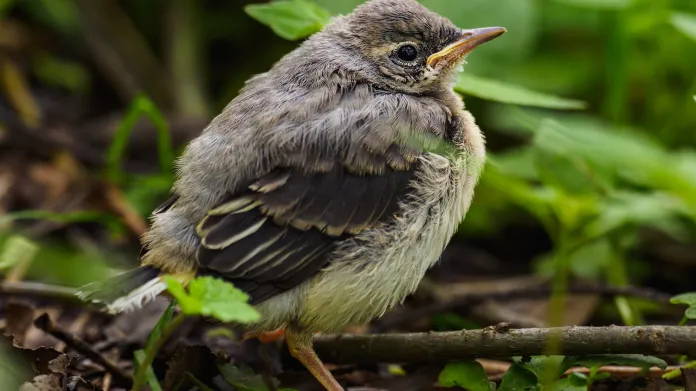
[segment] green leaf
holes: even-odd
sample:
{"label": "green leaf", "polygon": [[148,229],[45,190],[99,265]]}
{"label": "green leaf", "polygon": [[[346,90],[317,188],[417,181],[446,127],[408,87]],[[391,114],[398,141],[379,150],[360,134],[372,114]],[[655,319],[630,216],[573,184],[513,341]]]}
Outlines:
{"label": "green leaf", "polygon": [[6,240],[0,253],[0,270],[9,269],[21,262],[27,262],[31,261],[39,250],[39,246],[35,243],[22,235],[13,235]]}
{"label": "green leaf", "polygon": [[531,90],[521,86],[504,83],[500,81],[472,75],[467,73],[462,73],[458,81],[455,86],[455,90],[461,94],[474,96],[482,99],[504,103],[526,106],[540,107],[554,109],[582,109],[586,107],[586,102],[564,98]]}
{"label": "green leaf", "polygon": [[525,146],[508,150],[500,153],[489,153],[488,158],[489,162],[493,162],[497,169],[506,175],[510,175],[524,180],[535,181],[539,179],[539,175],[535,163],[535,151],[530,145]]}
{"label": "green leaf", "polygon": [[567,368],[563,368],[565,357],[558,355],[552,355],[550,356],[537,356],[531,357],[528,361],[524,362],[522,360],[518,361],[526,368],[536,375],[537,379],[542,383],[555,380],[561,376]]}
{"label": "green leaf", "polygon": [[[684,34],[688,37],[696,41],[696,15],[685,13],[676,12],[671,15],[670,20],[671,24],[678,30]],[[696,96],[694,98],[696,101]]]}
{"label": "green leaf", "polygon": [[684,293],[673,297],[669,300],[673,304],[685,304],[689,306],[685,312],[685,316],[690,319],[696,319],[696,292],[692,292],[688,293]]}
{"label": "green leaf", "polygon": [[[146,371],[146,381],[150,388],[150,391],[162,391],[161,386],[151,366],[149,366]],[[145,358],[145,354],[144,350],[138,350],[134,352],[134,360],[137,366],[140,366],[140,364]],[[136,368],[136,372],[138,371]]]}
{"label": "green leaf", "polygon": [[326,10],[317,4],[313,2],[305,0],[289,0],[285,1],[276,1],[264,4],[250,4],[245,7],[245,12],[253,18],[262,23],[270,27],[276,34],[285,39],[292,40],[299,40],[321,30],[331,20],[331,14]]}
{"label": "green leaf", "polygon": [[696,305],[696,292],[688,292],[690,293],[685,293],[677,295],[671,298],[670,301],[673,304],[684,304],[689,305],[691,306]]}
{"label": "green leaf", "polygon": [[464,388],[470,391],[489,391],[491,387],[484,369],[478,361],[471,360],[469,361],[462,361],[449,363],[441,372],[439,376],[439,384],[446,387],[456,387]]}
{"label": "green leaf", "polygon": [[561,378],[556,380],[550,384],[549,391],[587,391],[588,387],[587,380],[583,384],[582,374],[573,373],[569,377]]}
{"label": "green leaf", "polygon": [[198,277],[189,283],[187,292],[179,281],[171,277],[165,278],[169,291],[178,302],[183,314],[188,315],[199,315],[210,316],[224,322],[252,323],[260,319],[260,315],[248,302],[248,295],[236,288],[231,284],[220,279],[209,276],[205,277]]}
{"label": "green leaf", "polygon": [[677,238],[683,238],[687,236],[688,230],[679,219],[690,214],[687,205],[680,199],[671,195],[660,192],[645,193],[629,192],[617,192],[602,200],[597,218],[584,228],[589,237],[601,237],[624,226],[649,226],[660,230]]}
{"label": "green leaf", "polygon": [[555,2],[572,6],[600,10],[619,10],[628,8],[634,4],[634,0],[555,0]]}
{"label": "green leaf", "polygon": [[[572,253],[568,254],[568,262],[572,271],[574,276],[591,280],[597,280],[605,276],[612,261],[615,256],[615,252],[608,239],[603,238],[598,240],[590,241],[575,249]],[[553,276],[557,270],[558,266],[557,250],[538,258],[536,265],[537,271],[543,275],[549,276]]]}
{"label": "green leaf", "polygon": [[690,306],[685,312],[685,316],[690,319],[696,319],[696,306]]}
{"label": "green leaf", "polygon": [[544,132],[544,137],[535,138],[535,146],[559,154],[563,154],[586,160],[609,172],[614,176],[638,185],[666,190],[684,200],[696,214],[696,182],[692,172],[696,167],[696,155],[689,153],[676,154],[667,152],[661,145],[641,132],[588,121],[567,121],[562,124],[556,120],[544,119],[537,122],[530,120],[535,126],[539,126],[539,132]]}
{"label": "green leaf", "polygon": [[587,387],[588,383],[588,378],[585,374],[574,372],[568,376],[569,383],[573,386],[578,387]]}
{"label": "green leaf", "polygon": [[535,390],[538,383],[537,376],[522,365],[517,363],[513,363],[503,376],[500,386],[498,391],[524,391]]}

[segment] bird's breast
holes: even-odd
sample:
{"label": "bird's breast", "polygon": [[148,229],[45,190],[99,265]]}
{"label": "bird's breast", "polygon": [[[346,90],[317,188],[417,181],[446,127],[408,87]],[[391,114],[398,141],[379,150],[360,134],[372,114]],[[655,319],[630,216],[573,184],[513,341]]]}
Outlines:
{"label": "bird's breast", "polygon": [[365,323],[381,315],[415,290],[428,269],[437,261],[469,207],[482,164],[482,157],[463,154],[450,159],[435,154],[426,154],[412,184],[412,191],[403,203],[401,210],[385,227],[364,232],[355,238],[341,243],[333,254],[329,266],[309,282],[305,292],[306,296],[299,312],[300,322],[307,327],[317,331],[331,332],[339,330],[347,324]]}

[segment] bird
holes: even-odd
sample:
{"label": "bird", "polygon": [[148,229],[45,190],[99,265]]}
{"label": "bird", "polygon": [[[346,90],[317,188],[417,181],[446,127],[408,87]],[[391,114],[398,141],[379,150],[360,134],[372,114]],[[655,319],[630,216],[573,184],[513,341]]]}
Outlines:
{"label": "bird", "polygon": [[97,292],[84,290],[82,298],[105,301],[112,313],[135,309],[165,291],[163,276],[174,276],[185,282],[199,276],[212,276],[229,282],[249,296],[249,302],[261,313],[260,321],[247,326],[250,332],[269,333],[283,329],[289,350],[328,391],[344,390],[312,349],[313,333],[338,333],[348,325],[368,323],[404,300],[438,260],[471,205],[475,187],[484,168],[486,155],[484,136],[453,86],[469,52],[506,32],[502,27],[463,29],[414,0],[368,0],[348,14],[334,17],[329,23],[275,63],[269,70],[250,78],[236,97],[188,144],[176,163],[176,177],[169,199],[152,212],[150,229],[143,235],[139,267],[114,277]]}

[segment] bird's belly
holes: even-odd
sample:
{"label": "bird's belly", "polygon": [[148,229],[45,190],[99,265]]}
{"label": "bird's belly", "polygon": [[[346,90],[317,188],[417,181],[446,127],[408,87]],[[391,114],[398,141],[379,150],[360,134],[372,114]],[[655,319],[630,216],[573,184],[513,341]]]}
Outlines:
{"label": "bird's belly", "polygon": [[386,227],[361,234],[357,239],[343,242],[334,254],[330,265],[310,281],[297,314],[302,325],[315,331],[334,332],[349,324],[366,323],[382,314],[415,290],[426,272],[439,258],[469,206],[480,167],[467,167],[464,161],[454,162],[436,155],[431,155],[425,159],[411,200],[404,203],[401,215]]}

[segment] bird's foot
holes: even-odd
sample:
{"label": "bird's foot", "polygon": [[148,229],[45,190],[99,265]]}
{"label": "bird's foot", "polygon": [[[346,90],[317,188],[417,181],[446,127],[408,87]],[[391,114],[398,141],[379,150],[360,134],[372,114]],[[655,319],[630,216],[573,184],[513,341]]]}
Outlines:
{"label": "bird's foot", "polygon": [[336,380],[328,369],[324,365],[314,351],[312,344],[312,333],[307,331],[291,327],[286,330],[286,342],[288,346],[290,354],[303,364],[323,387],[328,391],[344,391],[344,389]]}
{"label": "bird's foot", "polygon": [[281,328],[274,331],[268,332],[249,332],[244,334],[241,341],[244,341],[255,338],[259,340],[260,342],[265,343],[271,343],[276,342],[280,340],[284,337],[285,333],[285,328]]}

